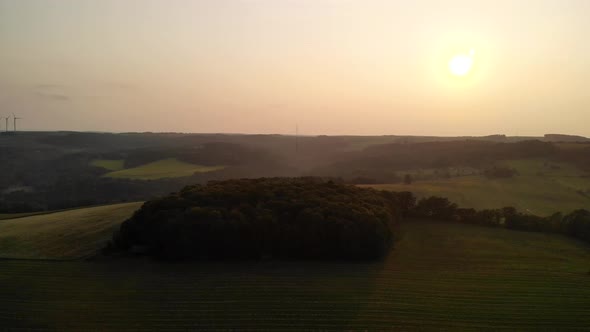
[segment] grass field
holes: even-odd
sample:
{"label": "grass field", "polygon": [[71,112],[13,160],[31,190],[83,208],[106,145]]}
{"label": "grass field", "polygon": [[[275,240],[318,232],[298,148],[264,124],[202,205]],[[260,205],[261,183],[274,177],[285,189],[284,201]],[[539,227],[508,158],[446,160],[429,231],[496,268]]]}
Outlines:
{"label": "grass field", "polygon": [[125,219],[140,207],[141,203],[127,203],[71,210],[61,212],[10,219],[0,221],[0,258],[53,259],[70,259],[84,257],[93,254],[107,242],[112,236],[113,230]]}
{"label": "grass field", "polygon": [[590,147],[590,143],[584,142],[564,142],[560,143],[554,143],[554,145],[561,149],[568,150],[580,150],[585,149]]}
{"label": "grass field", "polygon": [[116,171],[124,169],[124,167],[125,161],[121,159],[119,160],[96,159],[91,161],[91,166],[100,167],[110,171]]}
{"label": "grass field", "polygon": [[220,170],[224,168],[224,166],[205,166],[192,164],[180,161],[174,158],[169,158],[146,164],[138,167],[120,170],[108,173],[105,175],[106,177],[142,180],[153,180],[165,178],[172,178],[190,176],[197,172],[210,172]]}
{"label": "grass field", "polygon": [[39,215],[50,213],[50,212],[45,211],[41,211],[39,212],[35,212],[15,213],[0,213],[0,220],[10,219],[26,217],[30,216]]}
{"label": "grass field", "polygon": [[520,174],[512,178],[500,179],[489,179],[483,176],[466,176],[428,181],[416,181],[410,185],[394,184],[367,185],[379,189],[398,191],[412,191],[419,197],[434,195],[446,197],[463,207],[470,207],[478,209],[491,208],[500,208],[506,206],[513,206],[523,211],[544,216],[558,211],[567,212],[582,208],[590,209],[590,195],[585,196],[577,192],[590,190],[590,177],[586,177],[584,173],[569,164],[547,163],[542,160],[514,160],[505,162],[504,164],[517,170]]}
{"label": "grass field", "polygon": [[522,232],[455,224],[415,221],[402,224],[403,238],[386,261],[367,263],[322,262],[159,263],[143,260],[130,260],[91,262],[0,261],[0,326],[14,329],[101,330],[286,330],[297,331],[313,329],[334,330],[531,330],[582,330],[590,327],[590,250],[588,246],[560,236]]}

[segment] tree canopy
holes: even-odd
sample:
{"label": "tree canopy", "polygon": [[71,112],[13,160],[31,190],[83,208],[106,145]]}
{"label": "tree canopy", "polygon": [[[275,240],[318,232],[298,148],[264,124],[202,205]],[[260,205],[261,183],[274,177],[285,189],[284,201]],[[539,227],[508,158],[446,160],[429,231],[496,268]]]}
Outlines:
{"label": "tree canopy", "polygon": [[247,259],[269,257],[296,259],[373,259],[381,257],[388,252],[395,238],[395,226],[402,213],[397,207],[396,195],[315,178],[263,178],[220,181],[212,181],[205,185],[187,186],[179,192],[146,203],[128,220],[123,223],[113,242],[112,249],[120,251],[142,251],[152,256],[168,259]]}

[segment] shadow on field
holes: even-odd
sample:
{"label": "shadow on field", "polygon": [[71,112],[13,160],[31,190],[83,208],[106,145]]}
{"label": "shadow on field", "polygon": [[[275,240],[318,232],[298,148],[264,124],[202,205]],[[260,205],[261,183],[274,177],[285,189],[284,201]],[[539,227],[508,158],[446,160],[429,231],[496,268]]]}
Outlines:
{"label": "shadow on field", "polygon": [[162,263],[135,260],[131,261],[101,262],[0,261],[0,326],[11,328],[44,328],[64,330],[87,330],[164,329],[173,327],[177,329],[273,329],[290,330],[315,329],[350,329],[360,312],[366,308],[375,289],[374,277],[382,270],[382,262],[363,263],[329,262],[251,262],[229,263]]}

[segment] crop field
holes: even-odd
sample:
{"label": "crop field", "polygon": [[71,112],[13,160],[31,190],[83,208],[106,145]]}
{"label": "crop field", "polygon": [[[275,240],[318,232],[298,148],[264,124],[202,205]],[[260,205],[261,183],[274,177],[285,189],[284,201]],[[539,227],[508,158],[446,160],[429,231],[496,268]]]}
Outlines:
{"label": "crop field", "polygon": [[514,206],[520,210],[543,216],[558,212],[570,212],[576,209],[585,208],[590,208],[590,177],[574,167],[567,164],[550,163],[540,160],[515,160],[506,162],[503,164],[517,170],[520,174],[512,178],[490,179],[480,175],[455,177],[428,181],[416,181],[409,185],[401,184],[388,184],[366,185],[378,189],[397,191],[412,191],[419,197],[434,195],[445,197],[463,207],[470,207],[478,209],[493,208],[500,208],[506,206]]}
{"label": "crop field", "polygon": [[41,211],[43,212],[35,212],[15,213],[0,213],[0,220],[9,219],[20,218],[29,216],[46,214],[49,212]]}
{"label": "crop field", "polygon": [[94,253],[105,245],[107,241],[111,239],[113,231],[120,223],[131,215],[143,203],[127,203],[71,210],[11,219],[0,220],[0,258],[49,259],[71,259],[85,257]]}
{"label": "crop field", "polygon": [[75,208],[70,208],[57,210],[39,211],[34,212],[12,213],[0,213],[0,220],[11,219],[21,218],[25,217],[43,215],[50,214],[58,212],[62,212],[71,210],[80,209],[85,209],[89,207],[77,207]]}
{"label": "crop field", "polygon": [[0,326],[9,328],[70,330],[211,330],[287,330],[298,331],[312,329],[337,330],[486,330],[580,330],[590,327],[590,247],[560,236],[437,222],[409,221],[402,225],[403,238],[388,258],[382,262],[360,263],[330,262],[278,262],[160,263],[142,259],[86,262],[26,261],[0,261]]}
{"label": "crop field", "polygon": [[116,171],[124,169],[125,161],[121,159],[117,160],[97,159],[93,160],[92,160],[90,164],[91,166],[100,167],[110,171]]}
{"label": "crop field", "polygon": [[153,180],[165,178],[173,178],[190,176],[197,172],[210,172],[220,170],[226,167],[222,166],[205,166],[192,164],[180,161],[174,158],[169,158],[142,165],[138,167],[114,171],[106,174],[105,177],[141,180]]}

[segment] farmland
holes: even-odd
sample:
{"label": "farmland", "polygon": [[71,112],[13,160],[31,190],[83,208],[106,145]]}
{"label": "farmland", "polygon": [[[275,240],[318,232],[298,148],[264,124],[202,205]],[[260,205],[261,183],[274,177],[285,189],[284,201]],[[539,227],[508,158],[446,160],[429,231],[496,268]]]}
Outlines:
{"label": "farmland", "polygon": [[124,168],[124,160],[120,159],[115,160],[101,159],[96,159],[91,161],[90,165],[93,166],[102,168],[111,171],[116,171],[120,170]]}
{"label": "farmland", "polygon": [[369,186],[379,189],[397,191],[410,191],[421,197],[434,195],[446,197],[463,207],[469,207],[478,209],[499,208],[506,206],[513,206],[522,211],[540,215],[548,215],[555,212],[568,212],[577,209],[590,207],[590,195],[586,194],[590,189],[590,179],[582,172],[569,164],[559,163],[548,163],[542,160],[510,160],[501,164],[518,170],[518,175],[512,178],[491,179],[479,175],[452,177],[453,178],[422,181],[416,181],[409,185],[401,184],[382,184]]}
{"label": "farmland", "polygon": [[90,262],[0,261],[0,327],[71,330],[230,329],[270,329],[291,330],[322,329],[479,330],[483,329],[530,330],[546,329],[575,330],[590,327],[590,249],[581,243],[559,236],[436,222],[410,221],[402,224],[403,238],[385,261],[368,263],[310,262],[160,263],[140,259]]}
{"label": "farmland", "polygon": [[46,214],[23,217],[14,219],[0,220],[0,258],[51,259],[68,259],[79,258],[94,254],[99,249],[112,237],[113,230],[134,211],[139,207],[142,203],[126,203],[113,205],[71,210]]}
{"label": "farmland", "polygon": [[224,166],[205,166],[192,164],[180,161],[174,158],[170,158],[153,162],[133,168],[125,169],[111,172],[106,174],[105,177],[138,180],[154,180],[166,178],[173,178],[189,176],[193,175],[195,173],[200,173],[216,171],[224,168]]}
{"label": "farmland", "polygon": [[9,219],[19,218],[36,215],[45,214],[49,212],[41,211],[39,212],[33,212],[13,213],[0,213],[0,220]]}

